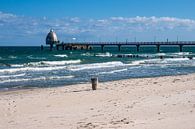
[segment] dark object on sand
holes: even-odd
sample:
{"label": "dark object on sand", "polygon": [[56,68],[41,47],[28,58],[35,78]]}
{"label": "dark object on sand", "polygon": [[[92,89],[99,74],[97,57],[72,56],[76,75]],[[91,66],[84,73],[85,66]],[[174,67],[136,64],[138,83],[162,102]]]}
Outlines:
{"label": "dark object on sand", "polygon": [[91,77],[92,89],[93,90],[97,90],[98,80],[98,78],[96,77],[92,78]]}

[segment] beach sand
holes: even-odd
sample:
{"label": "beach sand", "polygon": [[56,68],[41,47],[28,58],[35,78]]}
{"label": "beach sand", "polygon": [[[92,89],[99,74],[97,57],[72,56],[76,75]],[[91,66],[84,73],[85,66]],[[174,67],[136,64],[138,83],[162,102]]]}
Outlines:
{"label": "beach sand", "polygon": [[95,91],[91,91],[91,84],[83,84],[68,86],[53,88],[42,88],[22,90],[0,92],[0,129],[78,129],[90,129],[97,128],[130,129],[195,129],[195,74],[189,74],[191,75],[172,76],[151,78],[131,79],[101,83],[99,83],[99,89]]}

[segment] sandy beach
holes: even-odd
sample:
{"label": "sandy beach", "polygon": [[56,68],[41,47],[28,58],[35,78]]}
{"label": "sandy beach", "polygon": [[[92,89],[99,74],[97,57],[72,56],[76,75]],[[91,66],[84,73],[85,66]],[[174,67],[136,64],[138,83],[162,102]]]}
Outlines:
{"label": "sandy beach", "polygon": [[54,88],[32,89],[0,92],[0,129],[77,129],[91,129],[95,128],[99,129],[103,128],[124,129],[188,129],[195,129],[195,74],[189,74],[191,75],[172,76],[152,78],[130,79],[103,83],[99,82],[99,89],[95,91],[91,91],[91,84],[83,84],[60,87]]}

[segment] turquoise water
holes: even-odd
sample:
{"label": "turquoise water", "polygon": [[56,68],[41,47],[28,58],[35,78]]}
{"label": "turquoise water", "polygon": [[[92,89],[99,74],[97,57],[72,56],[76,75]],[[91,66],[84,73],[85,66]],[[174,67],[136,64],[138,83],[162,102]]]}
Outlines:
{"label": "turquoise water", "polygon": [[[91,77],[98,76],[100,81],[108,81],[124,79],[131,78],[150,77],[172,75],[176,75],[194,73],[195,71],[195,59],[192,57],[195,57],[195,47],[189,46],[183,48],[184,52],[179,52],[179,47],[172,46],[168,47],[161,47],[160,53],[156,53],[156,47],[150,46],[141,47],[140,52],[136,52],[136,47],[131,47],[123,46],[120,53],[117,47],[105,47],[104,52],[101,52],[101,48],[95,46],[93,50],[55,51],[57,50],[51,51],[46,47],[42,52],[39,47],[0,47],[0,89],[14,88],[33,87],[49,87],[67,85],[79,83],[84,83],[89,82]],[[194,59],[189,59],[190,56]],[[161,56],[164,59],[160,59]]]}

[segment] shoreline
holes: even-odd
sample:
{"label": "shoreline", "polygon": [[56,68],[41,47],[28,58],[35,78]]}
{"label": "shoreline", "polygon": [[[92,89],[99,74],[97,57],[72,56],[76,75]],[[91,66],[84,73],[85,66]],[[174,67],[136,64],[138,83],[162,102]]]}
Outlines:
{"label": "shoreline", "polygon": [[[91,84],[91,83],[89,80],[88,82],[78,83],[73,84],[61,85],[52,86],[44,87],[40,87],[28,86],[30,87],[26,86],[25,87],[21,87],[17,88],[19,87],[4,88],[0,88],[0,95],[1,93],[2,92],[10,92],[14,91],[12,92],[19,91],[27,90],[40,89],[47,89],[56,88],[65,87],[69,87],[78,85],[87,84]],[[107,81],[103,81],[99,80],[100,83],[108,83],[110,82],[121,81],[135,79],[141,79],[156,78],[167,77],[182,76],[191,75],[195,74],[195,73],[188,73],[190,74],[186,74],[170,75],[155,76],[151,77],[134,77],[126,79],[122,79]],[[90,78],[89,79],[90,81]]]}
{"label": "shoreline", "polygon": [[18,129],[22,128],[31,129],[37,128],[41,129],[54,128],[77,128],[81,129],[92,128],[117,128],[126,129],[133,128],[138,129],[142,128],[159,129],[194,129],[195,125],[194,121],[195,117],[195,74],[168,76],[149,78],[137,78],[106,82],[100,82],[98,90],[92,92],[91,83],[66,86],[62,87],[40,88],[27,89],[11,91],[0,92],[0,119],[0,128],[7,128]]}

